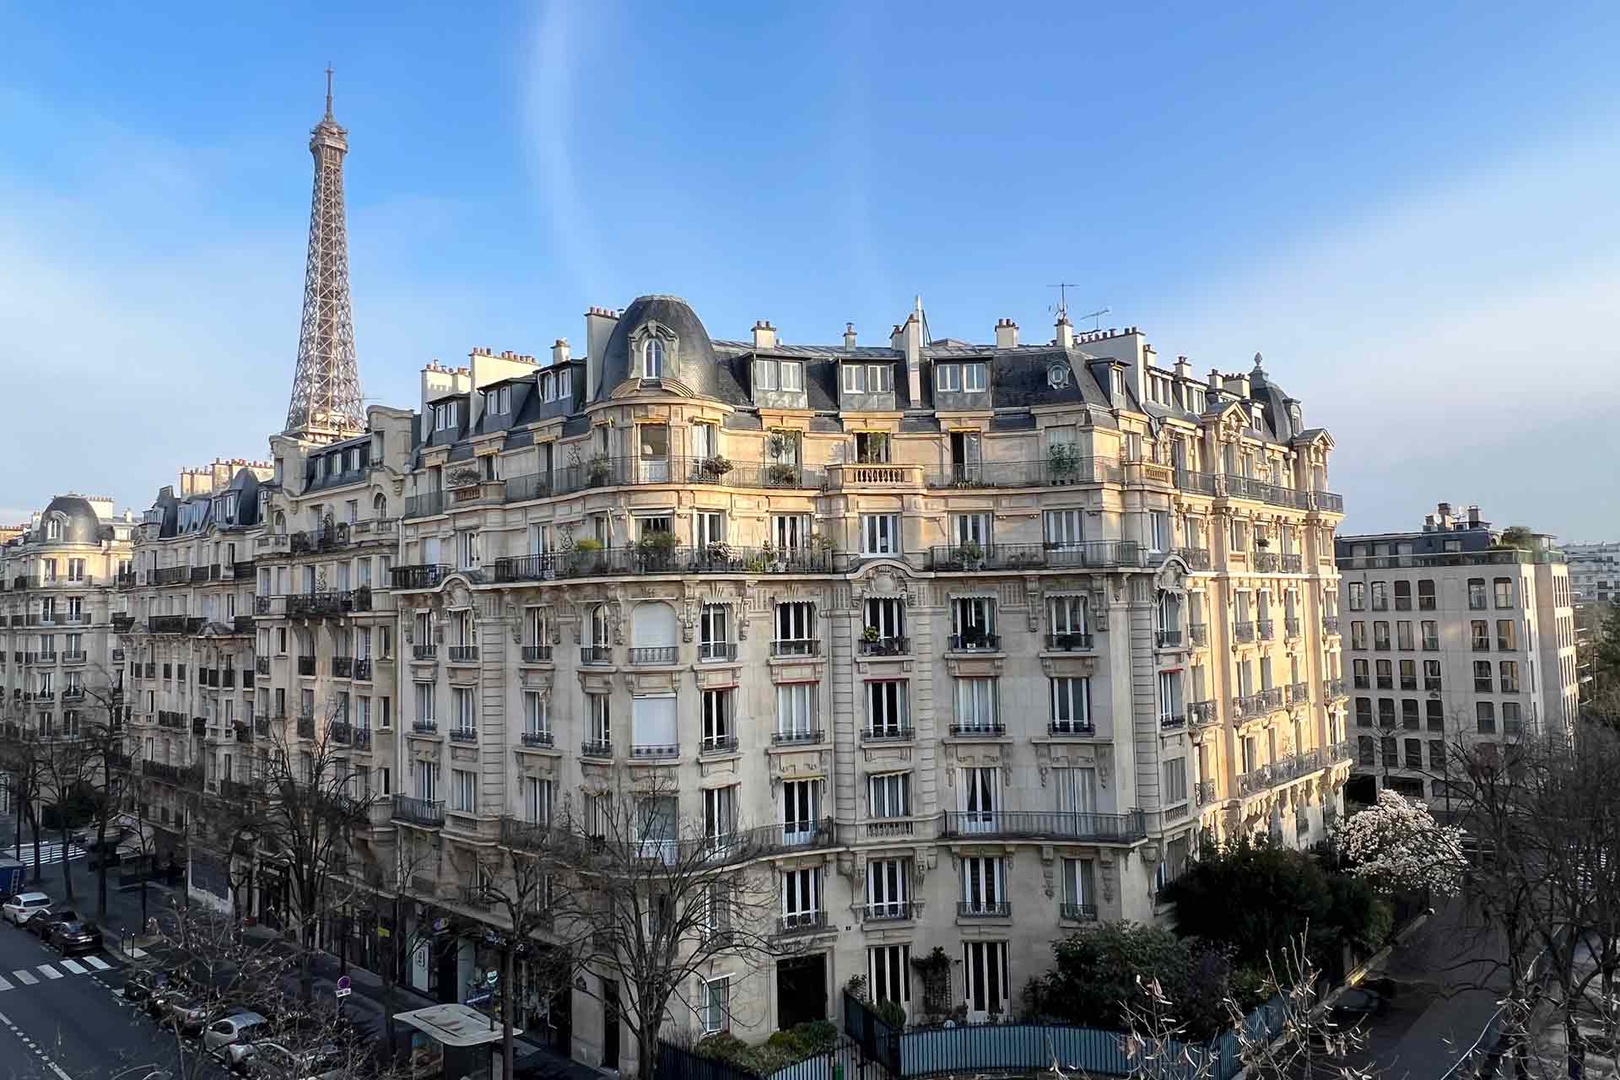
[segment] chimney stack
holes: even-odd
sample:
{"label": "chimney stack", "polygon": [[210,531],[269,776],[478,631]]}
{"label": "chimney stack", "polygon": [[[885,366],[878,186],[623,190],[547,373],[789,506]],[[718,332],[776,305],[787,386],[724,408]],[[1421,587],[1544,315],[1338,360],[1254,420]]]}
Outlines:
{"label": "chimney stack", "polygon": [[777,345],[776,329],[767,321],[759,320],[753,326],[753,344],[755,350],[768,350],[775,349]]}
{"label": "chimney stack", "polygon": [[570,346],[566,339],[558,338],[552,347],[552,359],[553,365],[566,364],[570,358]]}
{"label": "chimney stack", "polygon": [[847,321],[843,336],[845,350],[852,352],[856,349],[857,335],[852,323]]}
{"label": "chimney stack", "polygon": [[1015,349],[1018,344],[1018,325],[1009,318],[998,319],[995,329],[995,342],[997,350],[1008,350]]}
{"label": "chimney stack", "polygon": [[1055,344],[1062,348],[1067,349],[1073,345],[1073,330],[1065,312],[1060,312],[1056,324],[1056,331]]}
{"label": "chimney stack", "polygon": [[1478,505],[1470,505],[1467,509],[1467,517],[1469,528],[1480,528],[1481,522],[1480,509]]}
{"label": "chimney stack", "polygon": [[587,401],[594,398],[598,389],[597,385],[606,345],[617,323],[618,313],[604,308],[592,306],[586,313],[586,377],[584,393]]}

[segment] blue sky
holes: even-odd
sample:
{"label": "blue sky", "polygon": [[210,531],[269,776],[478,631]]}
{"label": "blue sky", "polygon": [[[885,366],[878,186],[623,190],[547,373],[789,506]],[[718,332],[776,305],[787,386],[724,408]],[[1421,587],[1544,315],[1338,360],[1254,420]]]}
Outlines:
{"label": "blue sky", "polygon": [[325,63],[337,68],[337,118],[351,130],[347,182],[357,341],[368,399],[412,405],[422,363],[462,358],[474,344],[540,354],[560,335],[583,347],[582,310],[661,290],[687,296],[716,337],[740,337],[765,317],[790,341],[837,340],[846,320],[877,341],[921,293],[933,333],[984,341],[1003,315],[1046,338],[1055,281],[1075,282],[1070,310],[1113,309],[1102,324],[1143,326],[1163,359],[1186,353],[1198,370],[1246,368],[1253,352],[1339,444],[1332,482],[1349,500],[1351,530],[1415,524],[1434,501],[1479,502],[1496,522],[1523,521],[1573,540],[1620,536],[1611,464],[1617,457],[1620,116],[1620,5],[1170,5],[795,4],[275,5],[247,14],[219,4],[108,9],[0,2],[0,371],[10,395],[0,439],[0,520],[16,519],[63,489],[90,490],[140,508],[183,466],[218,456],[259,456],[283,419],[296,346],[310,177],[307,130],[319,117]]}

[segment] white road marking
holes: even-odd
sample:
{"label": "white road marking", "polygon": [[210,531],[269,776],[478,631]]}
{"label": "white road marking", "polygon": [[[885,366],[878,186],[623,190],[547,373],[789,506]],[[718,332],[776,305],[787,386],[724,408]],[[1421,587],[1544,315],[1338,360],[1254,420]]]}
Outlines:
{"label": "white road marking", "polygon": [[133,947],[130,951],[131,958],[140,959],[144,958],[148,955],[145,950],[139,947]]}
{"label": "white road marking", "polygon": [[38,965],[37,970],[43,974],[47,979],[54,980],[63,978],[62,974],[49,964]]}
{"label": "white road marking", "polygon": [[72,974],[82,974],[86,973],[86,969],[73,959],[68,958],[64,958],[60,963],[62,967]]}
{"label": "white road marking", "polygon": [[12,972],[13,978],[23,985],[32,985],[37,984],[39,980],[28,971],[19,969]]}
{"label": "white road marking", "polygon": [[0,976],[0,992],[8,991],[14,988],[12,983],[4,978],[3,976]]}
{"label": "white road marking", "polygon": [[44,1061],[49,1067],[59,1078],[59,1080],[73,1080],[73,1077],[62,1068],[48,1059]]}
{"label": "white road marking", "polygon": [[110,965],[99,957],[91,955],[84,958],[86,964],[97,971],[105,971],[110,969]]}

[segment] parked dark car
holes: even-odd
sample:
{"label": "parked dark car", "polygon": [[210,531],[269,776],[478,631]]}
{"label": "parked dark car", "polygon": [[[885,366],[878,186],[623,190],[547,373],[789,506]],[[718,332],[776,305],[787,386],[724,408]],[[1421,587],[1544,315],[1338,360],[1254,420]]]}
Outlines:
{"label": "parked dark car", "polygon": [[42,941],[48,941],[54,925],[63,922],[82,920],[82,916],[72,909],[50,911],[42,918],[37,915],[33,917],[25,924],[25,928],[39,936]]}
{"label": "parked dark car", "polygon": [[46,942],[66,956],[76,953],[84,953],[98,951],[103,947],[103,938],[101,930],[92,923],[79,920],[68,920],[54,923],[50,926]]}
{"label": "parked dark car", "polygon": [[29,916],[22,925],[25,930],[39,937],[43,940],[48,933],[49,927],[55,920],[53,913],[47,910],[40,910]]}
{"label": "parked dark car", "polygon": [[129,1001],[136,1002],[145,1001],[155,989],[167,986],[171,978],[167,970],[147,963],[147,965],[129,968],[121,991],[124,998]]}

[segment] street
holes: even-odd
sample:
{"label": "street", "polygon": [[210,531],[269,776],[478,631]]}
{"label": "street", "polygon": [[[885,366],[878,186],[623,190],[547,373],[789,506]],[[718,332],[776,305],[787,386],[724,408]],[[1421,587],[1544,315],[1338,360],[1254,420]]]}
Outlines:
{"label": "street", "polygon": [[124,965],[115,957],[98,954],[65,960],[25,930],[0,923],[0,1078],[7,1080],[74,1080],[110,1077],[133,1066],[152,1063],[171,1068],[175,1057],[174,1039],[123,1000],[118,993]]}

